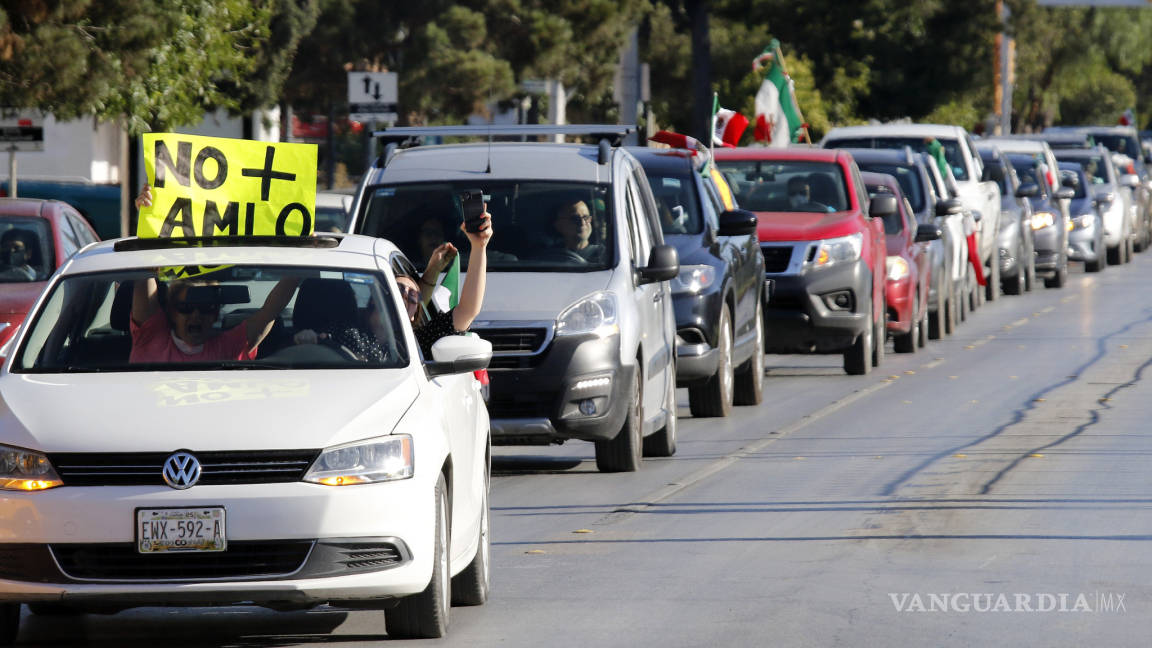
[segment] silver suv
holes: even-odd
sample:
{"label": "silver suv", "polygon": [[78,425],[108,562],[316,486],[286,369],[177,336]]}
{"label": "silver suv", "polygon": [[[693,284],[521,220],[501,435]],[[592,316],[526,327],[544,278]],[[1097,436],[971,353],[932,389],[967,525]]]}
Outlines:
{"label": "silver suv", "polygon": [[419,268],[436,245],[449,240],[459,249],[462,263],[468,259],[468,242],[459,228],[463,216],[461,193],[482,190],[496,231],[488,249],[488,271],[484,305],[471,330],[493,343],[489,408],[494,444],[519,445],[558,443],[571,439],[594,441],[597,466],[602,471],[638,470],[642,456],[670,456],[676,449],[675,364],[675,327],[669,282],[680,270],[675,248],[664,244],[656,205],[642,168],[632,154],[610,142],[629,131],[621,126],[518,126],[492,127],[395,128],[378,134],[387,138],[532,136],[557,133],[603,137],[597,145],[524,142],[491,142],[390,148],[365,175],[353,201],[351,231],[386,238],[396,243]]}

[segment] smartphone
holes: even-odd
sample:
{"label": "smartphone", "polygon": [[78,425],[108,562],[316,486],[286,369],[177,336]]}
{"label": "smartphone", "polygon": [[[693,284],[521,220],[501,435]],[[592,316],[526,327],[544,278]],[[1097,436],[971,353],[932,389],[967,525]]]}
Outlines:
{"label": "smartphone", "polygon": [[483,221],[483,215],[485,211],[485,197],[482,189],[470,189],[462,192],[460,196],[464,220],[465,230],[471,233],[480,232]]}

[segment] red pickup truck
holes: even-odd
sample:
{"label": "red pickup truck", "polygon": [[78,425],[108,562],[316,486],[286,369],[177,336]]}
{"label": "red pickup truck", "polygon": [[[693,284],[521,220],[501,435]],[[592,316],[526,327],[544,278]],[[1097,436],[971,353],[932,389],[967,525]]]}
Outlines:
{"label": "red pickup truck", "polygon": [[886,338],[886,245],[882,218],[870,218],[868,192],[852,156],[841,150],[812,149],[737,148],[716,150],[715,157],[742,207],[758,213],[758,238],[765,261],[766,278],[773,280],[772,296],[765,311],[766,352],[843,354],[843,367],[848,374],[864,374],[881,362]]}

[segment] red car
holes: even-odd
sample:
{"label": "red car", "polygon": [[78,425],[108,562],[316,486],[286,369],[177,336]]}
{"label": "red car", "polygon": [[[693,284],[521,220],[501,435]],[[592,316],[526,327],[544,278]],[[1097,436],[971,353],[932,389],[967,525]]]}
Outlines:
{"label": "red car", "polygon": [[911,206],[905,197],[896,178],[886,174],[862,172],[862,176],[871,197],[872,214],[883,219],[887,253],[886,271],[887,319],[887,331],[893,338],[895,352],[910,353],[926,345],[928,337],[928,296],[931,285],[931,259],[927,242],[940,237],[941,233],[936,225],[917,225]]}
{"label": "red car", "polygon": [[765,311],[767,353],[812,353],[843,354],[843,367],[848,374],[865,374],[882,359],[885,338],[885,283],[887,254],[882,220],[868,216],[869,197],[858,168],[850,154],[840,150],[805,148],[737,148],[716,150],[715,159],[742,207],[757,212],[759,241],[765,262],[765,277],[773,281],[772,295]]}
{"label": "red car", "polygon": [[55,270],[83,246],[100,239],[95,231],[73,207],[60,201],[16,198],[0,198],[0,345],[6,343],[21,324]]}

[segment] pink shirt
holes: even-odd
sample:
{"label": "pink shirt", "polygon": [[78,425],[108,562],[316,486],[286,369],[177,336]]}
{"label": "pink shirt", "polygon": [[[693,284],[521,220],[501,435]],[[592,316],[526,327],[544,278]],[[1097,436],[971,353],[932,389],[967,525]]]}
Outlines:
{"label": "pink shirt", "polygon": [[255,358],[256,348],[249,350],[245,324],[238,325],[205,342],[201,351],[195,354],[187,354],[179,349],[173,339],[170,326],[163,310],[158,310],[144,324],[140,325],[130,318],[130,328],[132,339],[132,345],[129,363],[209,362],[225,360],[251,360]]}

